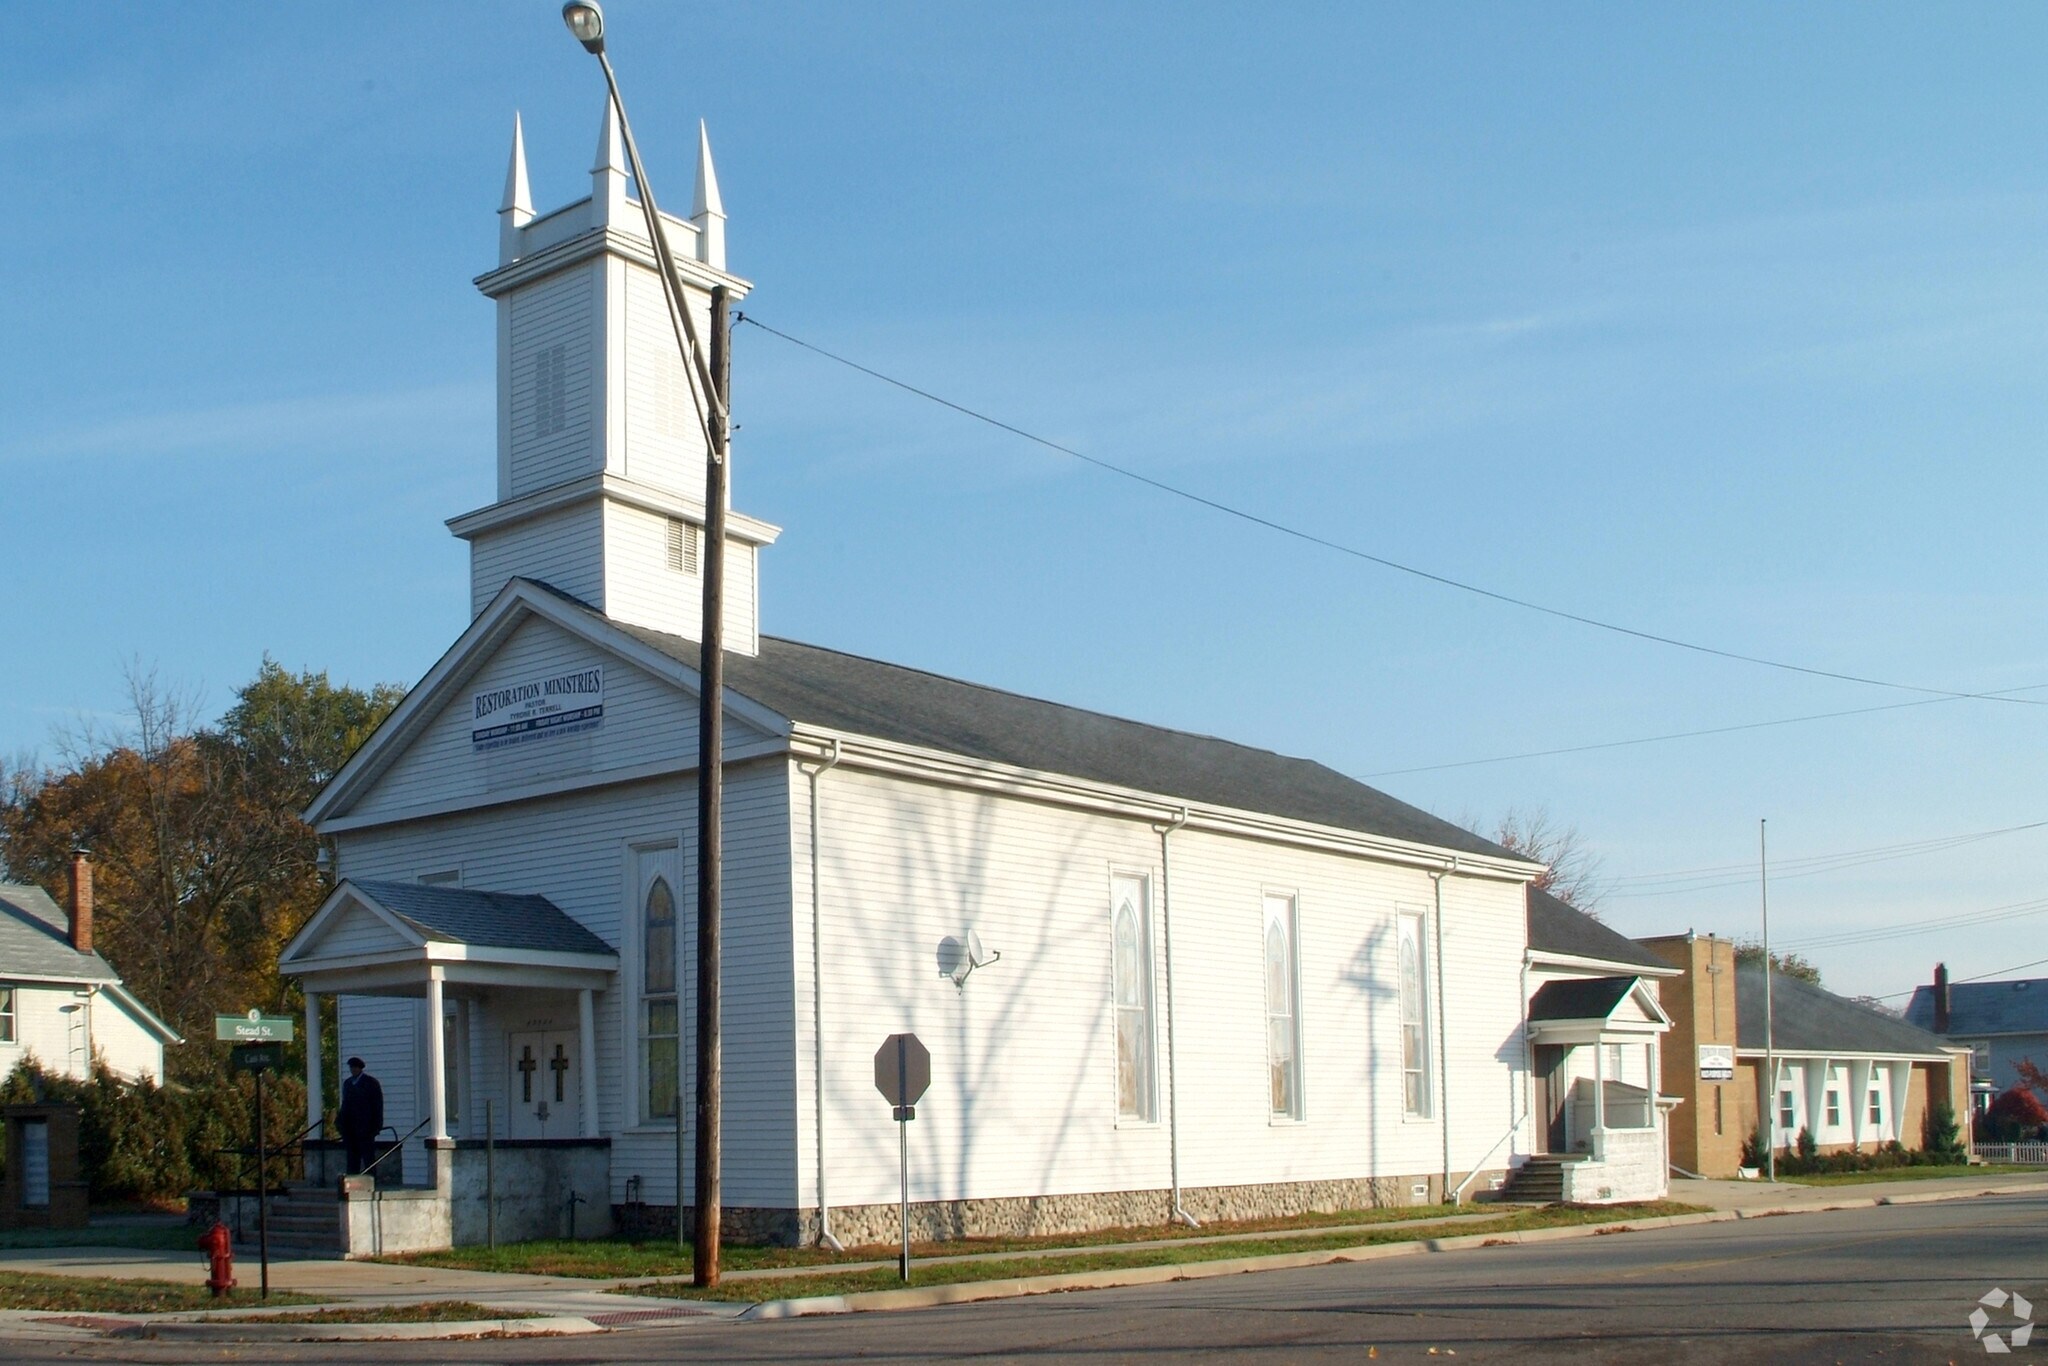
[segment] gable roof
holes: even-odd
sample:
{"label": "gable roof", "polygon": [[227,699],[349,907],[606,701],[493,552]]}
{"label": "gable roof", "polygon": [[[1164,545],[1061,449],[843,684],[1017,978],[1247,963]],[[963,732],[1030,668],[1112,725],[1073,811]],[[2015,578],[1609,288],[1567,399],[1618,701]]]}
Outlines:
{"label": "gable roof", "polygon": [[12,979],[39,979],[91,983],[118,983],[120,977],[98,952],[81,953],[70,944],[68,914],[40,887],[21,884],[0,884],[0,977]]}
{"label": "gable roof", "polygon": [[[2048,979],[2019,979],[2005,981],[1950,984],[1950,1036],[2048,1033]],[[1906,1009],[1906,1019],[1919,1028],[1933,1029],[1933,993],[1930,985],[1917,986]]]}
{"label": "gable roof", "polygon": [[[1847,999],[1798,978],[1776,972],[1771,981],[1772,1039],[1777,1052],[1817,1055],[1839,1054],[1944,1058],[1944,1040],[1913,1025]],[[1762,1051],[1765,1047],[1764,971],[1760,962],[1737,964],[1737,1044],[1743,1051]]]}
{"label": "gable roof", "polygon": [[612,947],[541,895],[499,893],[398,881],[347,879],[346,885],[358,889],[425,939],[487,947],[559,953],[611,955]]}
{"label": "gable roof", "polygon": [[1671,976],[1676,969],[1647,949],[1561,899],[1532,885],[1527,890],[1527,929],[1529,949],[1539,953],[1625,965]]}
{"label": "gable roof", "polygon": [[[1291,819],[1511,862],[1532,863],[1486,839],[1312,761],[1207,736],[1137,722],[786,639],[763,635],[758,656],[727,655],[725,686],[790,720],[986,761],[1186,800]],[[542,582],[515,579],[547,592],[612,630],[619,631],[692,670],[699,668],[699,644],[678,636],[620,623]]]}

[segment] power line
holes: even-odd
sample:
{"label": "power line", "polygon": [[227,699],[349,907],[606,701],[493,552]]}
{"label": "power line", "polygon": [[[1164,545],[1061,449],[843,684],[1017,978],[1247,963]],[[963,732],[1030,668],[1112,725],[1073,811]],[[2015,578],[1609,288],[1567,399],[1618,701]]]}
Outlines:
{"label": "power line", "polygon": [[1886,926],[1817,935],[1787,941],[1788,947],[1815,950],[1856,946],[1954,929],[1976,928],[2040,914],[2048,909],[2048,898],[2036,898],[1977,911],[1967,912]]}
{"label": "power line", "polygon": [[[1774,866],[1773,877],[1779,880],[1817,875],[1853,867],[1940,852],[1997,837],[2048,827],[2048,819],[1987,830],[1834,853],[1808,856],[1784,861],[1785,872]],[[1613,879],[1608,895],[1623,898],[1673,895],[1748,884],[1755,875],[1753,865],[1727,864],[1696,869],[1628,876]],[[1628,890],[1629,884],[1652,884],[1641,889]]]}
{"label": "power line", "polygon": [[[1382,778],[1613,749],[1719,735],[1885,712],[1963,700],[1966,696],[1942,696],[1882,705],[1654,735],[1481,758],[1371,772],[1361,775],[1366,778]],[[2038,684],[1991,693],[1965,695],[1974,698],[2002,698],[2010,694],[2048,688],[2048,684]]]}
{"label": "power line", "polygon": [[[2044,958],[1967,977],[1954,978],[1950,979],[1950,985],[1980,981],[2031,968],[2048,965],[2048,958]],[[1912,995],[1922,985],[1917,983],[1915,987],[1871,999],[1883,1001]]]}
{"label": "power line", "polygon": [[880,371],[771,326],[743,312],[734,315],[734,323],[749,325],[791,344],[908,393],[1005,432],[1167,494],[1294,539],[1443,586],[1580,625],[1700,654],[1797,674],[1952,699],[1996,700],[2026,705],[2043,705],[2039,700],[1921,686],[1831,670],[1714,647],[1549,606],[1396,561],[1220,501],[1061,444]]}

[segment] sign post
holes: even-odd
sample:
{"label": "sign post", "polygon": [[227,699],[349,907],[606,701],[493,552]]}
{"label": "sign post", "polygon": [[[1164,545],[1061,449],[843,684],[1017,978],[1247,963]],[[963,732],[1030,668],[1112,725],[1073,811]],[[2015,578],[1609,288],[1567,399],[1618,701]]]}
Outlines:
{"label": "sign post", "polygon": [[927,1090],[930,1082],[930,1053],[913,1033],[900,1033],[888,1036],[875,1056],[875,1084],[882,1095],[891,1102],[893,1117],[899,1126],[899,1154],[901,1241],[899,1268],[901,1279],[907,1283],[910,1279],[911,1260],[908,1215],[907,1124],[915,1118],[915,1104]]}
{"label": "sign post", "polygon": [[234,1069],[254,1073],[256,1119],[255,1132],[259,1226],[260,1297],[268,1299],[268,1157],[264,1074],[283,1065],[282,1046],[294,1038],[294,1020],[290,1017],[268,1017],[252,1007],[245,1015],[216,1015],[216,1040],[232,1042],[231,1064]]}

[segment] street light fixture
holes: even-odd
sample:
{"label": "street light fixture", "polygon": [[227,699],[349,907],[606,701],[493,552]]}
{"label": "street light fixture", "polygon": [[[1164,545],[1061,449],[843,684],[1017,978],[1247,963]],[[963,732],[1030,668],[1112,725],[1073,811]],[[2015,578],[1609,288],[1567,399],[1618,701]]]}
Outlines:
{"label": "street light fixture", "polygon": [[[724,665],[723,584],[726,540],[730,367],[729,289],[722,283],[710,288],[711,334],[708,363],[661,216],[641,162],[613,69],[605,53],[603,14],[595,0],[572,0],[563,6],[563,21],[585,50],[598,58],[640,200],[646,227],[706,447],[698,769],[697,970],[693,1281],[704,1288],[718,1284],[722,1206],[720,1137],[721,1121],[722,709]],[[682,1241],[683,1134],[679,1084],[675,1161],[678,1241]],[[679,1075],[684,1056],[678,1049]]]}
{"label": "street light fixture", "polygon": [[588,0],[571,0],[562,8],[564,23],[587,51],[593,54],[602,54],[604,50],[604,22],[601,6]]}

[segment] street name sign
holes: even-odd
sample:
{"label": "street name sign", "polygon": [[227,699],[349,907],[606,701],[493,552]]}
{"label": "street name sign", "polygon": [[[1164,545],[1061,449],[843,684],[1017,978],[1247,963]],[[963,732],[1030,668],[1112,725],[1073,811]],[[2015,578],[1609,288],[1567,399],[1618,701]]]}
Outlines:
{"label": "street name sign", "polygon": [[291,1042],[294,1037],[294,1020],[290,1017],[266,1016],[256,1009],[252,1009],[242,1015],[216,1015],[216,1040],[237,1043]]}

